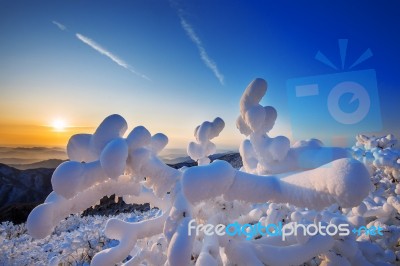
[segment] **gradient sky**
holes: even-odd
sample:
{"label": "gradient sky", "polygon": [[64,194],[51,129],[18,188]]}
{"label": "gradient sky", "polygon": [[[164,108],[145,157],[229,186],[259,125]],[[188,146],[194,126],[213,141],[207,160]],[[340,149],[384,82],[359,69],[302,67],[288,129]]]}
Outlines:
{"label": "gradient sky", "polygon": [[[344,72],[368,47],[374,55],[351,70],[375,69],[382,119],[382,128],[378,133],[391,132],[400,137],[399,111],[400,101],[400,4],[396,1],[325,1],[164,1],[157,0],[133,1],[0,1],[0,145],[29,145],[50,146],[65,145],[70,135],[80,132],[91,132],[108,115],[118,113],[125,117],[131,129],[138,125],[145,125],[152,133],[163,132],[170,138],[170,148],[183,147],[192,139],[194,128],[202,122],[219,116],[225,120],[226,126],[216,143],[221,147],[238,147],[242,137],[236,129],[235,120],[239,112],[239,100],[244,89],[253,78],[262,77],[268,81],[269,89],[261,104],[274,106],[278,112],[278,119],[272,135],[281,134],[291,136],[291,112],[317,112],[312,106],[304,106],[304,111],[288,106],[287,80],[295,78]],[[313,58],[319,50],[336,65],[341,66],[338,39],[348,39],[345,69],[335,70]],[[324,138],[324,133],[305,127],[301,133],[310,137]],[[63,119],[68,127],[57,132],[51,125],[57,119]],[[325,128],[336,127],[334,122]]]}

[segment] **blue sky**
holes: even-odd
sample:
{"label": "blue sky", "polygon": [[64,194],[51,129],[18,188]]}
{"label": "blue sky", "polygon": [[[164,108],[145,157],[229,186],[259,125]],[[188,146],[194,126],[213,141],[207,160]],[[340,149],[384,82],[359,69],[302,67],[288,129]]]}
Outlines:
{"label": "blue sky", "polygon": [[[261,104],[274,106],[278,111],[278,120],[272,134],[291,135],[293,113],[319,113],[315,106],[296,107],[288,104],[287,82],[292,79],[345,72],[368,47],[374,55],[351,70],[375,69],[382,121],[381,133],[391,132],[399,136],[400,128],[398,121],[400,93],[400,80],[398,72],[400,59],[400,5],[394,1],[381,2],[375,1],[313,1],[235,1],[0,1],[0,93],[0,125],[6,127],[30,125],[47,125],[57,117],[65,120],[68,126],[82,128],[89,132],[108,114],[119,113],[126,118],[130,127],[145,125],[152,133],[163,132],[169,136],[172,147],[184,147],[192,137],[193,129],[203,121],[219,116],[225,120],[226,127],[217,143],[222,147],[237,147],[242,137],[235,128],[235,120],[239,112],[239,99],[247,84],[256,77],[265,78],[269,84],[269,89]],[[345,68],[336,70],[316,60],[315,55],[319,50],[336,65],[341,66],[338,39],[348,39]],[[326,134],[309,127],[299,128],[294,129],[309,137],[326,138]],[[337,127],[322,115],[315,120],[325,120],[325,132]],[[93,42],[100,46],[105,55],[94,49]],[[54,22],[58,22],[67,28],[63,31]],[[319,103],[327,100],[316,98]],[[0,144],[8,144],[5,138]]]}

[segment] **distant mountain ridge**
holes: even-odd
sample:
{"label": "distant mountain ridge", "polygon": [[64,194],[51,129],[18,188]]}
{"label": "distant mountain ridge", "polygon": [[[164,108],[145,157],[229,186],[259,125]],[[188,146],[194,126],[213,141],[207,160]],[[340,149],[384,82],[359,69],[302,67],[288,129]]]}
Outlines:
{"label": "distant mountain ridge", "polygon": [[194,160],[193,160],[188,156],[181,156],[183,157],[179,157],[171,159],[167,158],[162,158],[161,156],[162,161],[167,164],[171,165],[185,162],[194,162]]}
{"label": "distant mountain ridge", "polygon": [[14,164],[29,164],[45,160],[52,159],[58,159],[63,160],[67,159],[67,155],[65,147],[0,147],[0,163],[9,165]]}
{"label": "distant mountain ridge", "polygon": [[7,164],[10,166],[17,169],[22,170],[32,169],[43,168],[54,169],[58,167],[58,165],[68,160],[52,159],[47,159],[49,160],[45,160],[33,163],[25,164]]}
{"label": "distant mountain ridge", "polygon": [[[13,158],[0,158],[0,164],[5,164],[19,170],[35,169],[40,168],[56,169],[61,163],[69,160],[54,159],[50,159],[39,161],[29,159]],[[189,165],[191,166],[197,163],[188,156],[181,156],[174,158],[169,156],[160,158],[167,164],[171,166],[176,165]],[[213,161],[217,159],[228,160],[223,157],[232,154],[238,154],[234,152],[224,152],[215,154],[209,156],[210,160]]]}
{"label": "distant mountain ridge", "polygon": [[[215,154],[208,157],[211,161],[211,162],[215,160],[223,160],[229,162],[234,168],[238,169],[242,167],[243,165],[241,157],[239,153],[235,152],[236,153],[223,153]],[[188,157],[189,159],[185,161],[173,164],[167,164],[173,168],[178,169],[185,166],[187,167],[191,167],[197,165],[197,162],[196,162]]]}
{"label": "distant mountain ridge", "polygon": [[32,159],[12,157],[7,157],[5,158],[0,158],[0,163],[3,164],[9,165],[16,164],[29,164],[34,163],[39,161],[36,159]]}

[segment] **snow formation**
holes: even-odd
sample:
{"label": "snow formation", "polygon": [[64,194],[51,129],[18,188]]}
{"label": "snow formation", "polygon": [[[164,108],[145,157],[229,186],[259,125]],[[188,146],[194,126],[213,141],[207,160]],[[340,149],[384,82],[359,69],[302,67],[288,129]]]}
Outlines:
{"label": "snow formation", "polygon": [[[389,180],[385,181],[388,176],[393,176],[397,183],[399,176],[399,154],[390,148],[395,143],[394,136],[372,139],[359,135],[357,144],[351,152],[341,148],[324,147],[321,141],[313,139],[298,142],[291,146],[288,138],[281,136],[273,138],[268,135],[277,118],[277,112],[272,106],[261,106],[260,102],[267,90],[267,82],[256,78],[246,89],[240,101],[240,115],[237,120],[237,127],[246,138],[239,147],[243,162],[243,168],[237,171],[228,163],[221,161],[210,162],[207,156],[215,152],[215,145],[211,141],[224,129],[224,122],[220,117],[211,122],[204,122],[195,129],[195,141],[188,145],[188,154],[200,165],[191,168],[173,169],[162,162],[157,154],[168,144],[168,138],[160,133],[153,135],[144,127],[138,126],[125,137],[127,122],[119,115],[109,116],[102,122],[93,135],[81,134],[71,137],[67,149],[70,161],[61,164],[55,171],[52,178],[53,191],[42,205],[35,208],[28,217],[27,228],[30,235],[36,238],[44,238],[50,235],[62,219],[73,213],[78,213],[95,204],[105,195],[121,196],[127,203],[140,203],[147,202],[160,209],[160,213],[149,219],[139,222],[124,221],[113,218],[106,223],[104,234],[109,238],[117,240],[117,244],[99,251],[91,261],[91,265],[113,265],[121,262],[125,265],[296,265],[304,263],[327,265],[365,265],[393,263],[399,254],[393,251],[400,234],[399,227],[386,225],[392,223],[400,209],[399,184],[394,190]],[[381,225],[391,237],[370,241],[371,236],[351,234],[347,236],[291,236],[285,241],[276,236],[253,235],[249,241],[245,236],[187,234],[193,218],[196,224],[228,224],[236,222],[243,224],[277,224],[281,222],[286,225],[296,222],[301,224],[320,223],[326,225],[346,222],[352,227],[364,225]],[[139,243],[154,238],[159,239],[151,246],[144,246]],[[377,173],[377,178],[372,185],[369,173]]]}
{"label": "snow formation", "polygon": [[224,121],[221,118],[217,117],[213,122],[205,121],[195,129],[194,135],[196,139],[196,142],[190,142],[187,149],[188,154],[193,160],[198,161],[198,165],[204,165],[209,163],[210,161],[208,157],[216,152],[216,148],[215,144],[210,141],[212,139],[218,136],[223,129],[225,125]]}

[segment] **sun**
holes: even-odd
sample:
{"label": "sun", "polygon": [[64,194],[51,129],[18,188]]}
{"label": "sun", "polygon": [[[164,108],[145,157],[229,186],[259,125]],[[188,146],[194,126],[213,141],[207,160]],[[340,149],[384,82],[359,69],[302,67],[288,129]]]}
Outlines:
{"label": "sun", "polygon": [[56,119],[52,122],[52,126],[55,131],[63,131],[65,129],[66,125],[65,121],[62,119]]}

